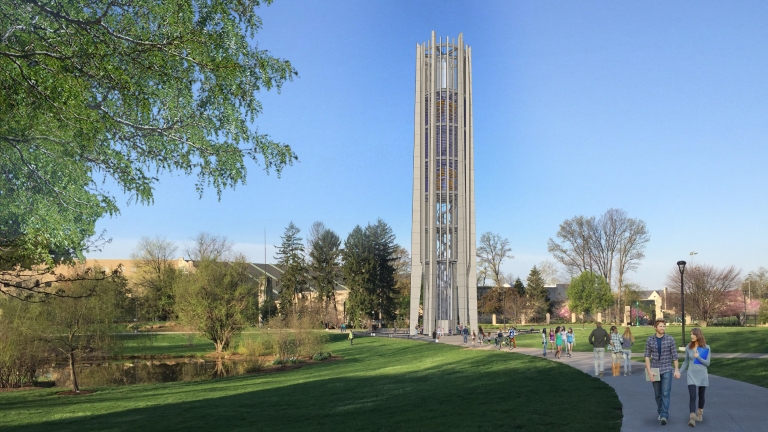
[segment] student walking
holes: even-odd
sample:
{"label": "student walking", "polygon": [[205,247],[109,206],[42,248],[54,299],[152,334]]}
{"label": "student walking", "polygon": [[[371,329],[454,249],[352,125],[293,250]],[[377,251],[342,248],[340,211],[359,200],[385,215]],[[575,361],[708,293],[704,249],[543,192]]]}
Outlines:
{"label": "student walking", "polygon": [[544,328],[542,330],[542,340],[543,352],[543,356],[546,357],[547,355],[547,330],[548,329]]}
{"label": "student walking", "polygon": [[609,348],[611,352],[612,364],[612,376],[620,376],[621,359],[623,358],[623,350],[622,346],[623,342],[623,337],[619,334],[616,326],[612,326],[610,329],[610,343]]}
{"label": "student walking", "polygon": [[556,350],[555,357],[556,359],[560,359],[563,342],[562,334],[560,326],[557,326],[555,330],[555,340]]}
{"label": "student walking", "polygon": [[549,336],[550,351],[553,353],[555,352],[555,337],[554,330],[551,328],[550,327]]}
{"label": "student walking", "polygon": [[[644,355],[646,372],[648,376],[648,380],[652,381],[655,397],[657,403],[658,419],[661,425],[667,425],[671,392],[671,380],[673,376],[677,379],[681,378],[678,366],[678,356],[675,341],[673,337],[665,333],[665,320],[657,319],[654,323],[655,334],[647,338]],[[672,367],[674,363],[674,372]]]}
{"label": "student walking", "polygon": [[348,337],[349,342],[350,340],[350,345],[353,345],[354,333],[351,331],[350,330]]}
{"label": "student walking", "polygon": [[569,327],[567,332],[566,335],[566,340],[567,346],[566,344],[567,352],[567,357],[571,358],[571,352],[572,354],[574,339],[575,341],[574,334],[572,328]]}
{"label": "student walking", "polygon": [[473,330],[472,333],[472,347],[475,347],[475,343],[477,338],[477,335],[475,330]]}
{"label": "student walking", "polygon": [[467,344],[469,333],[469,331],[467,327],[463,327],[461,331],[461,332],[463,336],[463,343],[466,344]]}
{"label": "student walking", "polygon": [[510,350],[516,348],[516,338],[515,340],[516,334],[516,327],[512,326],[509,330],[510,346]]}
{"label": "student walking", "polygon": [[482,328],[483,327],[479,327],[478,340],[479,346],[483,347],[482,346],[483,344],[483,340],[485,336],[485,334]]}
{"label": "student walking", "polygon": [[605,347],[609,340],[608,334],[602,327],[602,323],[598,321],[595,329],[593,329],[589,336],[588,341],[593,347],[593,359],[596,377],[602,377],[604,372],[604,367]]}
{"label": "student walking", "polygon": [[630,361],[632,352],[631,347],[634,343],[635,339],[631,332],[630,326],[626,326],[622,336],[623,337],[622,348],[623,359],[624,369],[624,376],[631,375],[631,361]]}
{"label": "student walking", "polygon": [[[689,393],[689,408],[690,412],[688,425],[694,427],[697,421],[702,423],[705,398],[705,392],[708,385],[708,368],[712,354],[711,349],[707,343],[700,328],[694,328],[691,332],[691,342],[686,348],[686,356],[680,370],[687,370],[687,382]],[[698,394],[698,412],[696,412],[697,403],[697,392]]]}

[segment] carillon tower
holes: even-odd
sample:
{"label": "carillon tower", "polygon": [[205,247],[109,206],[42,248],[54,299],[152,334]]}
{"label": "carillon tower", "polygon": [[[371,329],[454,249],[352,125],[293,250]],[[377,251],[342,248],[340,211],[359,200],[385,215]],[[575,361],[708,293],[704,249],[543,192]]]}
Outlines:
{"label": "carillon tower", "polygon": [[415,333],[415,328],[420,309],[423,309],[423,322],[425,335],[437,327],[443,327],[446,332],[458,325],[465,325],[477,329],[476,245],[475,218],[471,48],[464,44],[462,33],[457,39],[437,38],[433,31],[430,41],[417,45],[416,63],[414,134],[414,165],[412,222],[411,334]]}

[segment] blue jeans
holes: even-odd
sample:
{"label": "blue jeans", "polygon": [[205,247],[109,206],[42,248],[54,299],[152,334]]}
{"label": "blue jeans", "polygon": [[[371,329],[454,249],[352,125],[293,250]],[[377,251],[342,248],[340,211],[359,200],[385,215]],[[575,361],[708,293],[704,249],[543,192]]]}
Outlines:
{"label": "blue jeans", "polygon": [[463,343],[466,344],[468,340],[468,336],[469,335],[465,334],[463,336]]}
{"label": "blue jeans", "polygon": [[671,387],[671,382],[673,374],[672,370],[667,372],[661,373],[660,377],[660,381],[654,381],[653,384],[658,411],[659,416],[663,418],[669,418],[669,410]]}
{"label": "blue jeans", "polygon": [[625,373],[631,373],[631,359],[630,361],[631,354],[631,350],[628,350],[624,349],[623,352],[624,369]]}

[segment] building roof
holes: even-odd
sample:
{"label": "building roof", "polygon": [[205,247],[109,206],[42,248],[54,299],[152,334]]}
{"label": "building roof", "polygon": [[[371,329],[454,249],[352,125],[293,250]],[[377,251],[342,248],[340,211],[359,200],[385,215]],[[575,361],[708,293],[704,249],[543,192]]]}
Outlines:
{"label": "building roof", "polygon": [[557,284],[553,286],[547,286],[543,287],[547,290],[547,293],[551,302],[562,302],[568,300],[567,294],[567,290],[570,284]]}

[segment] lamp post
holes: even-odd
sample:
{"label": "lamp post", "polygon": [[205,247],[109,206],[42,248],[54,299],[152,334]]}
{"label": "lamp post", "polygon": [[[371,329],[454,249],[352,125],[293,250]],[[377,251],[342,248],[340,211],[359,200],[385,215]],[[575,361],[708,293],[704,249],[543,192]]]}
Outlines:
{"label": "lamp post", "polygon": [[751,273],[748,273],[747,282],[748,280],[749,297],[750,303],[751,301]]}
{"label": "lamp post", "polygon": [[684,305],[685,307],[684,298],[684,274],[686,263],[685,261],[678,261],[677,264],[678,268],[681,275],[681,311],[682,315],[681,319],[682,327],[682,338],[683,346],[687,345],[685,344],[685,310]]}
{"label": "lamp post", "polygon": [[636,314],[636,326],[639,326],[639,301],[636,301],[635,316]]}

